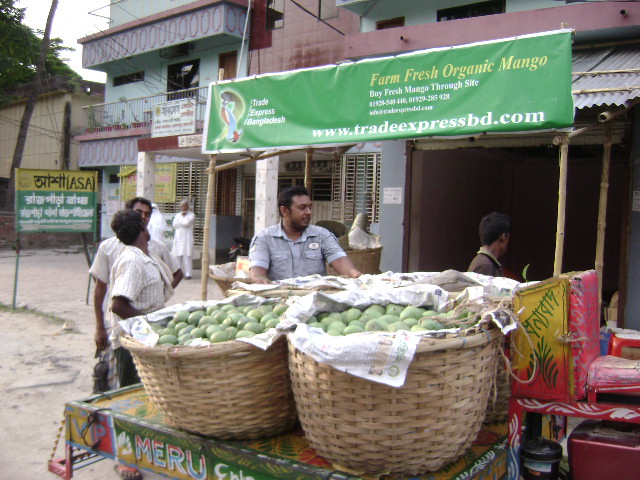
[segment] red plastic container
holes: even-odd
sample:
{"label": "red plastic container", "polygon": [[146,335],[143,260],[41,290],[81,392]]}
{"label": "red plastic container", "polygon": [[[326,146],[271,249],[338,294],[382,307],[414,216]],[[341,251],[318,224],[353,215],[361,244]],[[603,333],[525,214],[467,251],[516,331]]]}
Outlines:
{"label": "red plastic container", "polygon": [[635,479],[640,478],[640,425],[627,423],[603,421],[585,420],[576,427],[569,436],[567,444],[571,476],[571,480],[612,480]]}

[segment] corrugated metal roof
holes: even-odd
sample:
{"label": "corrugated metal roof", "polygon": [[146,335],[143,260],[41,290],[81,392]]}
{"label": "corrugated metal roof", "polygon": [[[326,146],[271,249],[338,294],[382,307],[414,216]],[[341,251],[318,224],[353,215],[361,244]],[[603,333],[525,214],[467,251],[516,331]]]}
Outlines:
{"label": "corrugated metal roof", "polygon": [[640,99],[640,47],[636,46],[632,47],[616,46],[574,52],[572,61],[574,106],[578,109],[600,106],[623,106],[636,99]]}

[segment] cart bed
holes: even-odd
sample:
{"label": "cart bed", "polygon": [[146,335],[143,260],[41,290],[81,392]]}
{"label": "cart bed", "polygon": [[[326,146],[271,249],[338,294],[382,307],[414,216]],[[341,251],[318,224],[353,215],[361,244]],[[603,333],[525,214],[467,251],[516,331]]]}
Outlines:
{"label": "cart bed", "polygon": [[[362,480],[360,476],[330,463],[315,453],[308,443],[301,429],[270,438],[241,442],[223,441],[188,433],[171,426],[160,411],[152,405],[140,384],[77,401],[68,402],[65,407],[66,441],[66,457],[50,463],[50,470],[64,478],[71,478],[74,468],[78,468],[89,458],[101,457],[110,458],[169,478],[211,480],[270,480],[274,479],[297,480]],[[419,476],[403,476],[403,480],[498,480],[506,474],[506,423],[484,425],[472,447],[459,459],[436,472]],[[400,477],[382,477],[391,480],[400,480]]]}

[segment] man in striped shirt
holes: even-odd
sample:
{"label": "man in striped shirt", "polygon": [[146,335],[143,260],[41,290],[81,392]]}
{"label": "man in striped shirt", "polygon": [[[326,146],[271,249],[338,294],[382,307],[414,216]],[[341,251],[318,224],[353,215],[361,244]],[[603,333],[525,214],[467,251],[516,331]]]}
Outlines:
{"label": "man in striped shirt", "polygon": [[[97,350],[103,352],[101,357],[109,363],[109,370],[107,378],[109,389],[118,388],[117,376],[115,372],[115,361],[109,341],[109,322],[105,320],[105,312],[108,307],[104,299],[110,300],[111,296],[109,279],[112,268],[118,256],[124,247],[123,243],[115,236],[105,240],[101,243],[89,272],[96,280],[94,295],[94,309],[96,321],[96,328],[95,339]],[[178,263],[163,243],[152,239],[149,243],[149,251],[160,258],[173,271],[173,278],[172,287],[176,287],[183,277],[183,273]],[[144,197],[136,197],[127,201],[125,209],[135,210],[140,213],[144,221],[148,226],[152,212],[152,203]]]}
{"label": "man in striped shirt", "polygon": [[[112,268],[109,283],[111,287],[111,306],[109,314],[112,327],[110,339],[115,352],[120,388],[140,382],[135,365],[130,352],[121,346],[118,338],[121,331],[117,321],[153,312],[164,307],[167,284],[172,293],[170,270],[158,257],[152,258],[149,252],[150,235],[141,214],[134,210],[121,210],[114,215],[111,226],[117,237],[124,245]],[[141,475],[137,469],[123,465],[118,465],[117,469],[121,478],[140,479]]]}

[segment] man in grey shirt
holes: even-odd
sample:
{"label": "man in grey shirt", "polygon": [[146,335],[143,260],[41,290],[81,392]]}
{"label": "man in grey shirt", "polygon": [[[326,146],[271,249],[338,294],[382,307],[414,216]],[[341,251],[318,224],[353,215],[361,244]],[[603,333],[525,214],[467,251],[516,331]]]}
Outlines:
{"label": "man in grey shirt", "polygon": [[326,229],[310,224],[312,203],[308,192],[303,186],[292,186],[281,191],[278,197],[278,209],[282,219],[280,223],[267,228],[260,232],[253,238],[249,251],[250,267],[249,272],[252,283],[269,283],[270,281],[316,274],[326,275],[326,261],[340,274],[353,278],[359,277],[361,273],[339,245],[334,235]]}

